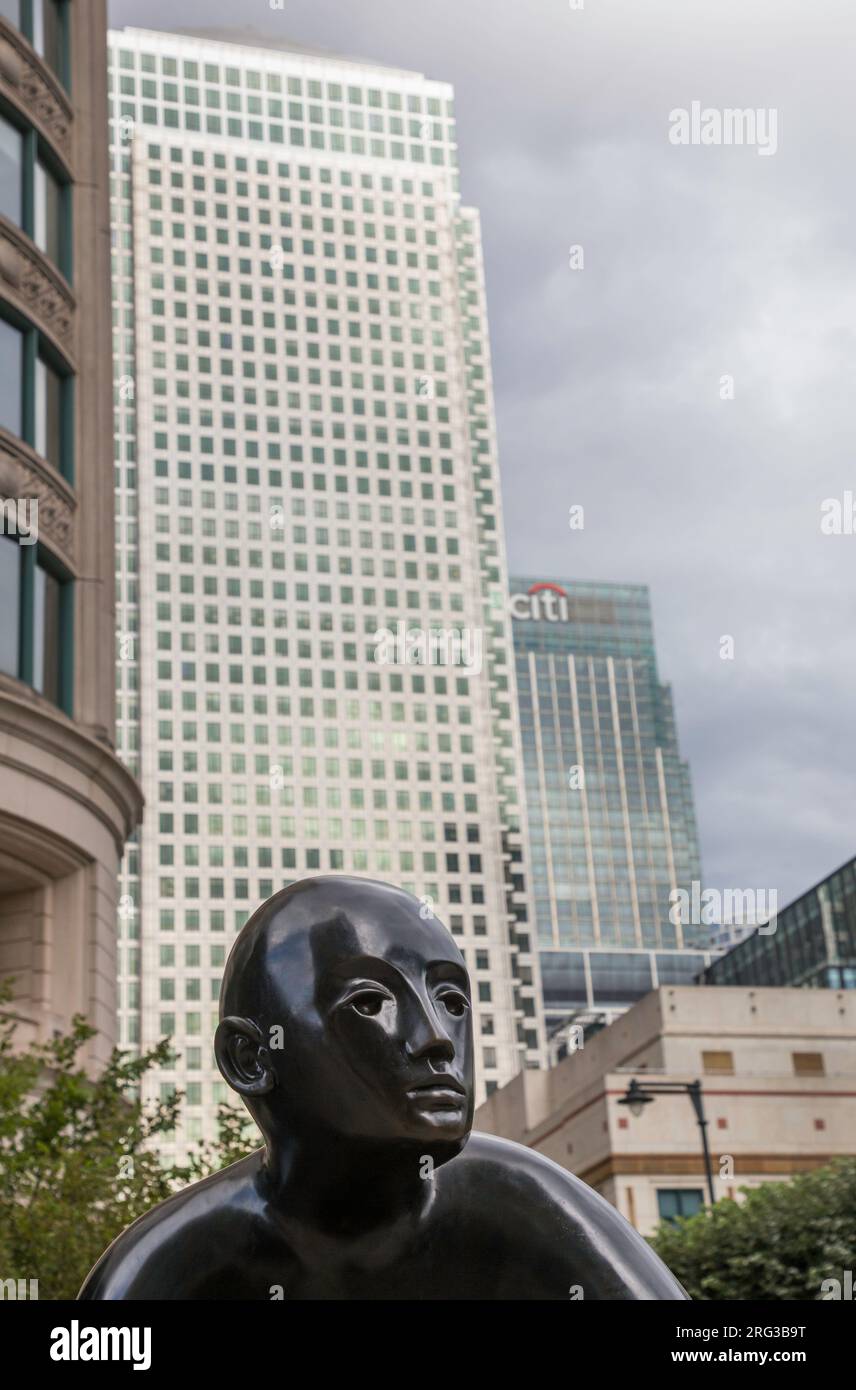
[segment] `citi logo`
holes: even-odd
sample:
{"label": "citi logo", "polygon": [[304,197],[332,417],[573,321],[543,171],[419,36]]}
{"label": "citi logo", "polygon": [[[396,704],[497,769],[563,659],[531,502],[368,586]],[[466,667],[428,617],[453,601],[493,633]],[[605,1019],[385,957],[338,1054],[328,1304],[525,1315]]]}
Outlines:
{"label": "citi logo", "polygon": [[81,1326],[75,1318],[69,1327],[56,1327],[52,1329],[50,1355],[54,1361],[131,1361],[135,1370],[148,1370],[151,1365],[151,1328],[107,1327]]}
{"label": "citi logo", "polygon": [[566,591],[557,584],[548,582],[540,582],[531,586],[525,594],[520,593],[512,595],[510,601],[510,610],[513,618],[527,620],[557,622],[567,622],[569,618],[569,603]]}

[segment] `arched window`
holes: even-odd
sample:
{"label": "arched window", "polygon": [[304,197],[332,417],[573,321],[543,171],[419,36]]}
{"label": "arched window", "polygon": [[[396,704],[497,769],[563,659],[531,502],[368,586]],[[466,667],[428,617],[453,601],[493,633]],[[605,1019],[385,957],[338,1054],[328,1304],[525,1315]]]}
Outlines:
{"label": "arched window", "polygon": [[72,217],[71,186],[50,147],[35,132],[25,126],[19,113],[11,108],[0,106],[0,213],[26,233],[70,283],[72,276]]}
{"label": "arched window", "polygon": [[0,360],[4,364],[0,376],[0,427],[24,440],[68,481],[73,483],[74,472],[73,451],[74,380],[51,345],[30,322],[10,308],[6,309],[0,303]]}
{"label": "arched window", "polygon": [[15,540],[0,534],[0,672],[17,678],[20,664],[20,607],[21,585],[21,549]]}
{"label": "arched window", "polygon": [[72,710],[73,583],[63,568],[37,540],[38,516],[31,499],[0,499],[0,672],[23,681],[70,714]]}
{"label": "arched window", "polygon": [[68,29],[67,0],[0,0],[0,15],[22,33],[64,86],[68,87]]}

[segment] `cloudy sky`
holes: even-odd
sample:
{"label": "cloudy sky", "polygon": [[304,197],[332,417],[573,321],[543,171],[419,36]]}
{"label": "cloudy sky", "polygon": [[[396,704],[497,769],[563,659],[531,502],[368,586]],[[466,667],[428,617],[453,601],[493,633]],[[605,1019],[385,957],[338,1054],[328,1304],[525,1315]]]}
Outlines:
{"label": "cloudy sky", "polygon": [[[463,197],[482,213],[506,522],[512,572],[647,583],[652,593],[661,675],[673,685],[682,747],[693,769],[706,886],[775,888],[786,902],[856,852],[854,717],[856,536],[821,534],[821,503],[855,491],[856,331],[853,146],[856,112],[852,65],[856,10],[848,0],[606,0],[492,0],[286,0],[283,12],[255,0],[109,0],[112,25],[250,25],[264,33],[417,70],[455,84]],[[750,147],[675,145],[669,142],[669,113],[698,101],[705,108],[776,109],[778,149],[767,157]],[[566,523],[571,504],[585,506],[585,530],[571,532]],[[583,246],[584,270],[569,269],[569,246]],[[733,637],[734,660],[720,659],[722,637]],[[722,377],[733,377],[733,399],[721,399]]]}

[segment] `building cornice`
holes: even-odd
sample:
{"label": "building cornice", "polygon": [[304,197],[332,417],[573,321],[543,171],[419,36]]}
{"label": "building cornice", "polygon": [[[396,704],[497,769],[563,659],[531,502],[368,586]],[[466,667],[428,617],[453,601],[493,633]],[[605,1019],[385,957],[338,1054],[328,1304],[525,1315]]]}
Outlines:
{"label": "building cornice", "polygon": [[53,773],[34,765],[33,761],[15,758],[14,750],[4,750],[0,759],[6,766],[14,766],[25,775],[62,788],[63,792],[77,800],[102,821],[114,839],[118,855],[122,853],[125,842],[141,819],[143,807],[141,788],[112,748],[92,737],[54,706],[34,693],[24,697],[20,692],[26,689],[10,677],[0,676],[0,735],[31,744],[83,776],[103,793],[113,814],[108,814],[105,808],[62,781]]}
{"label": "building cornice", "polygon": [[65,278],[25,232],[4,216],[0,216],[0,290],[5,298],[29,319],[33,321],[50,341],[70,373],[77,370],[73,347],[76,301],[74,293]]}
{"label": "building cornice", "polygon": [[[591,1187],[598,1187],[610,1179],[635,1176],[666,1177],[692,1176],[704,1181],[706,1172],[703,1156],[649,1153],[638,1155],[613,1155],[574,1174]],[[734,1178],[761,1175],[789,1177],[830,1165],[837,1158],[851,1156],[845,1153],[808,1155],[794,1154],[745,1153],[732,1155]]]}
{"label": "building cornice", "polygon": [[77,504],[76,494],[67,481],[29,446],[16,436],[0,426],[0,499],[35,498],[38,502],[39,541],[46,544],[62,561],[73,578],[77,575],[74,539],[74,521]]}

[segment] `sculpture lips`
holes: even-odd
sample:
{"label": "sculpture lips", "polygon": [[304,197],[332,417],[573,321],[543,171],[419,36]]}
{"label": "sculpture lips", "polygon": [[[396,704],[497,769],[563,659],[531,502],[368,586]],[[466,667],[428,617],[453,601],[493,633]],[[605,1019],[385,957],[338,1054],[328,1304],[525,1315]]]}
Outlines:
{"label": "sculpture lips", "polygon": [[429,1080],[418,1083],[408,1088],[408,1094],[412,1095],[422,1093],[435,1096],[452,1094],[466,1097],[466,1089],[455,1079],[448,1076],[437,1076]]}

